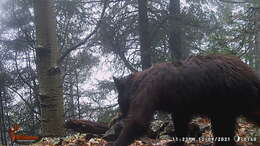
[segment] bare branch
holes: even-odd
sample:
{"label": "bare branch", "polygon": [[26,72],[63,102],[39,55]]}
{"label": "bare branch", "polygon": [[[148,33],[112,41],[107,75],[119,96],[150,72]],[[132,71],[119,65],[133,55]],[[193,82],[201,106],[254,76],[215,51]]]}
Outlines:
{"label": "bare branch", "polygon": [[25,99],[23,97],[19,92],[16,91],[18,90],[10,87],[6,87],[12,92],[13,92],[19,96],[31,111],[36,114],[40,115],[40,113],[33,109],[33,108],[29,102]]}
{"label": "bare branch", "polygon": [[98,21],[94,30],[80,42],[79,43],[74,45],[63,53],[63,55],[59,58],[58,63],[59,64],[61,63],[68,54],[74,50],[75,50],[79,47],[83,45],[96,33],[100,26],[102,20],[104,16],[105,12],[106,9],[108,4],[108,0],[105,0],[103,8],[99,21]]}
{"label": "bare branch", "polygon": [[247,3],[251,3],[253,1],[241,1],[227,0],[218,0],[222,2],[229,3],[240,4]]}
{"label": "bare branch", "polygon": [[130,63],[126,58],[124,54],[120,51],[117,52],[119,53],[117,53],[124,63],[127,68],[132,72],[137,72],[137,71]]}
{"label": "bare branch", "polygon": [[26,80],[21,74],[19,70],[17,59],[17,52],[15,52],[15,67],[18,74],[18,77],[30,88],[35,91],[35,88],[28,82]]}

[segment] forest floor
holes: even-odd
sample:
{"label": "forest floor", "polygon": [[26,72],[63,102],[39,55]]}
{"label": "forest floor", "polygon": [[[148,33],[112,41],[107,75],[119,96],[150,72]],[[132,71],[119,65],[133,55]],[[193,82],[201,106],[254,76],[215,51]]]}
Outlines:
{"label": "forest floor", "polygon": [[[100,138],[94,138],[88,139],[86,138],[86,134],[75,134],[75,135],[64,137],[66,138],[45,138],[38,143],[37,143],[30,146],[102,146],[108,143],[104,140]],[[238,126],[237,135],[236,139],[240,138],[237,143],[243,146],[260,146],[260,142],[259,137],[257,139],[256,135],[257,131],[257,127],[253,124],[252,124],[242,120],[238,122]],[[158,139],[142,138],[140,139],[135,141],[131,146],[163,146],[172,141],[173,140],[165,139]],[[211,139],[207,139],[210,141],[206,141],[206,139],[195,139],[197,140],[192,139],[187,141],[186,140],[186,145],[189,146],[213,146]],[[205,138],[210,138],[212,137],[212,133],[210,129],[203,131],[202,137]],[[202,125],[209,124],[209,121],[205,120],[203,121],[198,121],[201,122],[196,124]]]}

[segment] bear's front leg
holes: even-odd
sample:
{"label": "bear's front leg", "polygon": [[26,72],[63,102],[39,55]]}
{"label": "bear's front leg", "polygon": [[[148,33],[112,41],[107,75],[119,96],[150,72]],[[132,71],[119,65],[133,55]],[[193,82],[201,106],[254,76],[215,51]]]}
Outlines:
{"label": "bear's front leg", "polygon": [[154,110],[152,105],[151,104],[147,104],[147,102],[141,102],[141,104],[139,103],[132,103],[132,105],[130,107],[129,113],[124,122],[125,122],[125,128],[124,126],[119,136],[115,142],[114,141],[114,146],[127,146],[133,142],[136,139],[143,135],[146,130],[148,129],[150,121],[151,120],[155,110]]}

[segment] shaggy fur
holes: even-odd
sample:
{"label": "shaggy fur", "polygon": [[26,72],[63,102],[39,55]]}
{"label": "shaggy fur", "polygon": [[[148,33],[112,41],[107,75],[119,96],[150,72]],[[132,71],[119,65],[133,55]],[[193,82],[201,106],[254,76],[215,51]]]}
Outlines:
{"label": "shaggy fur", "polygon": [[[155,110],[165,111],[172,114],[176,131],[176,136],[180,138],[187,136],[187,130],[188,123],[194,115],[201,115],[208,116],[211,120],[213,132],[215,137],[230,137],[231,141],[225,142],[216,142],[216,146],[235,145],[233,138],[236,126],[236,118],[241,115],[254,122],[260,124],[259,116],[260,100],[259,94],[260,84],[259,80],[253,71],[249,66],[242,62],[239,58],[232,56],[211,55],[209,56],[201,56],[191,57],[183,61],[175,63],[169,62],[157,64],[141,72],[137,72],[120,79],[113,78],[119,93],[118,100],[119,106],[125,120],[126,124],[117,140],[113,144],[117,146],[125,146],[130,144],[135,139],[143,134],[153,116]],[[179,141],[178,145],[184,144]]]}

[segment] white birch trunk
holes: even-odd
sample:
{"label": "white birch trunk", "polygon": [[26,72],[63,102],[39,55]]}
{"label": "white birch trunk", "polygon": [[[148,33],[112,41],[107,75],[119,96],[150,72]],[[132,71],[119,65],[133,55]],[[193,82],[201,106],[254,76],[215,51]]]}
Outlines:
{"label": "white birch trunk", "polygon": [[57,40],[56,27],[56,18],[54,5],[54,1],[50,0],[34,0],[35,23],[36,27],[37,51],[36,49],[37,60],[36,64],[37,64],[38,77],[39,83],[39,87],[41,107],[42,132],[43,136],[51,136],[49,137],[58,136],[63,136],[65,131],[64,126],[64,116],[63,93],[63,88],[62,83],[61,72],[60,68],[57,63],[60,53],[58,46]]}

